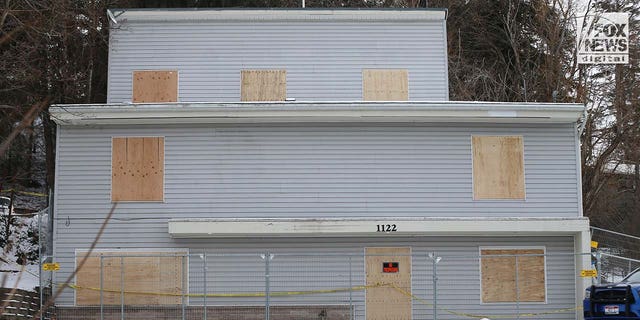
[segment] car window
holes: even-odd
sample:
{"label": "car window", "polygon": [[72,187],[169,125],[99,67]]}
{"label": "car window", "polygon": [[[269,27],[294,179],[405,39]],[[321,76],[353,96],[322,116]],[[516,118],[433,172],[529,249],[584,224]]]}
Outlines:
{"label": "car window", "polygon": [[624,282],[640,282],[640,270],[635,270],[635,271],[627,276],[623,281]]}

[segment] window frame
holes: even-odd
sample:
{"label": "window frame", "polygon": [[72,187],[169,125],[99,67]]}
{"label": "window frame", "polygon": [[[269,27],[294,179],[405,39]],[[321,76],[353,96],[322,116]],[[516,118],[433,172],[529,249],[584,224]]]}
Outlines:
{"label": "window frame", "polygon": [[[472,201],[477,202],[491,201],[508,202],[527,202],[527,190],[526,167],[526,163],[525,136],[522,134],[488,134],[484,133],[480,134],[476,134],[472,133],[469,138],[470,147],[471,165],[471,189]],[[474,172],[474,164],[475,160],[474,153],[473,137],[517,137],[521,138],[522,144],[522,168],[523,190],[523,198],[480,198],[476,197],[476,186],[475,188],[476,178]]]}
{"label": "window frame", "polygon": [[[250,103],[261,102],[283,102],[287,101],[288,87],[288,74],[287,69],[262,69],[259,68],[255,69],[240,69],[240,77],[239,81],[240,87],[239,96],[240,94],[239,101],[242,102]],[[243,91],[244,85],[245,73],[249,74],[250,73],[260,73],[258,72],[271,73],[283,73],[284,81],[284,97],[282,97],[282,100],[243,100],[244,96]]]}
{"label": "window frame", "polygon": [[[137,69],[131,71],[131,100],[130,98],[131,103],[138,103],[155,104],[178,103],[180,102],[180,70],[174,69]],[[134,102],[135,86],[135,80],[136,72],[174,72],[176,77],[176,91],[175,93],[176,97],[176,101],[158,102]]]}
{"label": "window frame", "polygon": [[[408,68],[362,68],[361,71],[361,100],[365,102],[377,102],[400,101],[410,101],[410,77]],[[400,73],[404,75],[403,82],[406,82],[406,99],[396,100],[389,100],[367,99],[366,93],[373,90],[368,90],[366,85],[367,81],[367,73],[378,73],[382,74],[383,72],[392,73]]]}
{"label": "window frame", "polygon": [[[110,149],[109,184],[109,199],[111,203],[121,202],[124,203],[166,203],[166,140],[167,142],[166,136],[162,135],[149,136],[145,135],[134,135],[130,136],[110,136]],[[163,154],[162,169],[162,200],[113,200],[113,162],[114,138],[162,138],[163,142],[162,147]]]}
{"label": "window frame", "polygon": [[[524,305],[541,305],[548,304],[548,280],[547,253],[546,245],[537,245],[533,246],[478,246],[478,264],[479,280],[480,284],[479,289],[479,295],[480,305],[517,305],[515,304]],[[495,302],[485,302],[483,294],[483,285],[482,278],[483,280],[482,267],[482,250],[543,250],[544,285],[544,301],[517,301],[509,302],[511,301]]]}
{"label": "window frame", "polygon": [[[190,252],[189,248],[100,248],[91,250],[91,254],[96,256],[101,253],[139,253],[143,254],[151,252],[158,253],[166,253],[168,254],[173,253],[177,255],[180,254],[184,256],[183,277],[184,287],[182,291],[189,292],[190,277]],[[73,267],[72,271],[76,271],[78,266],[78,259],[90,251],[90,248],[74,248]],[[78,305],[77,300],[77,294],[78,290],[73,290],[73,306],[90,307],[90,305]],[[77,273],[73,277],[72,284],[77,285]],[[186,295],[185,305],[189,306],[189,296]],[[159,304],[160,307],[168,305]]]}

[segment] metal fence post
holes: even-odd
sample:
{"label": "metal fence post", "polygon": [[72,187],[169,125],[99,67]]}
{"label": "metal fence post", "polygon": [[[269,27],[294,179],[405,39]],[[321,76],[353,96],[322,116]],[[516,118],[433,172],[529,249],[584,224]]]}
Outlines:
{"label": "metal fence post", "polygon": [[[433,320],[437,320],[437,263],[435,258],[433,260]],[[433,255],[435,256],[435,252]]]}
{"label": "metal fence post", "polygon": [[121,320],[123,320],[125,319],[124,310],[124,256],[122,256],[120,257],[121,263],[121,275],[120,273],[121,279],[121,293],[120,291],[121,297]]}
{"label": "metal fence post", "polygon": [[204,292],[203,297],[203,306],[204,304],[203,316],[204,320],[208,319],[207,318],[207,293],[208,295],[207,288],[207,257],[206,253],[207,252],[203,253],[203,283],[204,287],[203,292]]}
{"label": "metal fence post", "polygon": [[[43,276],[43,261],[42,238],[42,210],[38,214],[38,258],[39,262],[38,267],[38,275],[39,297],[39,309],[42,310],[44,297],[43,280],[42,282]],[[44,312],[42,312],[39,320],[43,320],[43,319]]]}
{"label": "metal fence post", "polygon": [[517,319],[520,319],[520,304],[519,279],[519,267],[518,256],[516,253],[515,258],[515,279],[516,299],[516,315]]}
{"label": "metal fence post", "polygon": [[265,257],[264,255],[265,263],[265,320],[270,320],[270,262],[271,256],[270,252],[266,252]]}
{"label": "metal fence post", "polygon": [[104,320],[104,309],[103,290],[104,292],[103,284],[104,278],[103,274],[104,264],[103,259],[104,261],[104,256],[100,254],[100,320]]}
{"label": "metal fence post", "polygon": [[354,319],[353,297],[353,293],[352,274],[352,258],[353,257],[349,256],[349,296],[350,316],[350,320]]}
{"label": "metal fence post", "polygon": [[602,282],[602,275],[603,277],[602,270],[602,255],[600,250],[599,248],[596,252],[595,256],[596,260],[597,278],[596,282],[597,284],[601,284]]}
{"label": "metal fence post", "polygon": [[429,253],[428,253],[427,257],[432,260],[433,266],[432,264],[432,269],[433,299],[432,303],[433,307],[433,320],[437,320],[437,283],[438,279],[437,274],[437,265],[438,263],[441,259],[441,257],[436,256],[436,252],[431,252]]}
{"label": "metal fence post", "polygon": [[182,285],[181,304],[181,320],[185,320],[186,312],[185,298],[186,298],[185,292],[185,288],[187,288],[186,282],[186,278],[185,274],[188,274],[189,271],[186,265],[186,256],[182,254],[182,270],[181,281]]}

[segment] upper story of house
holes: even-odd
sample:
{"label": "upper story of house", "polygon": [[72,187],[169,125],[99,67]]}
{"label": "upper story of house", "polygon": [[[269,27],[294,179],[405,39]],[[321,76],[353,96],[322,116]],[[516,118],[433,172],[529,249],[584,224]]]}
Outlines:
{"label": "upper story of house", "polygon": [[263,100],[332,101],[392,100],[435,101],[448,101],[446,26],[446,11],[426,9],[408,10],[324,10],[320,9],[290,10],[110,10],[111,24],[109,58],[108,103],[142,102],[230,102]]}
{"label": "upper story of house", "polygon": [[234,10],[160,11],[113,10],[109,62],[109,103],[100,105],[64,105],[50,109],[59,126],[57,148],[56,213],[79,218],[106,211],[113,202],[120,202],[118,210],[131,219],[150,214],[155,218],[301,218],[344,217],[365,218],[413,217],[581,217],[581,191],[577,121],[583,110],[582,105],[546,103],[447,102],[445,10]]}

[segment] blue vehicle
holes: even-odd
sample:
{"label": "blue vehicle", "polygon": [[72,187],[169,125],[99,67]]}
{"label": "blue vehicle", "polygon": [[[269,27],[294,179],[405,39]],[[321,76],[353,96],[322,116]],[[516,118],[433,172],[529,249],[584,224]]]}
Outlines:
{"label": "blue vehicle", "polygon": [[636,319],[640,319],[640,268],[630,274],[618,283],[611,284],[593,285],[586,290],[585,297],[583,304],[585,320],[597,320]]}

